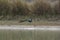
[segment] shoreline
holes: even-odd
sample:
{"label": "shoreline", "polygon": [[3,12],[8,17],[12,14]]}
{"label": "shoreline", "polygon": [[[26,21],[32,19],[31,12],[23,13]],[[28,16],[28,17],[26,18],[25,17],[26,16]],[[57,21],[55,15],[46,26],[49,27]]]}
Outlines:
{"label": "shoreline", "polygon": [[7,25],[3,26],[0,25],[0,30],[47,30],[51,31],[58,30],[60,31],[60,26],[35,26],[37,27],[31,26],[22,26],[24,25],[18,26],[14,25],[8,26]]}

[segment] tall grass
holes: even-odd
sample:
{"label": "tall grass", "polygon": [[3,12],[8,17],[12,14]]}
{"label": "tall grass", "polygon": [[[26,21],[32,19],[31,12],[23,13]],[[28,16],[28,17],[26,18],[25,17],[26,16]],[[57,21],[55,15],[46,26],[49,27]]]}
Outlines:
{"label": "tall grass", "polygon": [[[9,19],[17,19],[22,17],[20,16],[27,17],[34,17],[32,18],[36,17],[37,19],[38,16],[42,18],[44,17],[45,19],[54,18],[58,16],[56,15],[60,15],[60,10],[59,9],[60,7],[58,6],[56,6],[52,8],[50,4],[45,2],[43,1],[45,0],[36,0],[32,3],[29,4],[28,2],[25,2],[21,0],[0,0],[0,19],[5,19],[3,20],[7,19],[11,20]],[[59,5],[60,5],[60,3],[56,4]]]}
{"label": "tall grass", "polygon": [[60,15],[60,0],[55,6],[54,8],[56,15]]}
{"label": "tall grass", "polygon": [[[38,16],[47,16],[51,15],[52,13],[52,9],[50,5],[50,4],[47,3],[42,0],[40,0],[36,1],[36,3],[34,5],[33,9],[33,13]],[[48,14],[49,14],[50,15],[48,15]]]}
{"label": "tall grass", "polygon": [[29,10],[26,3],[24,1],[24,3],[20,0],[15,0],[17,1],[13,0],[12,1],[8,0],[2,0],[4,1],[0,0],[0,19],[6,18],[4,19],[8,18],[7,17],[12,19],[17,16],[26,16],[29,12]]}
{"label": "tall grass", "polygon": [[58,17],[60,14],[60,6],[59,8],[60,3],[56,4],[56,6],[52,7],[50,3],[46,2],[44,1],[46,0],[38,0],[33,4],[32,9],[32,14],[34,14],[34,16],[43,18],[44,19],[54,20],[58,19]]}

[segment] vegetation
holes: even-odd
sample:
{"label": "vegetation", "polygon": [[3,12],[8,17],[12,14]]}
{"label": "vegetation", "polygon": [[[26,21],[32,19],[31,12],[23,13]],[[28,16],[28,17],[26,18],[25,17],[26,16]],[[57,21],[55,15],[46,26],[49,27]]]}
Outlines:
{"label": "vegetation", "polygon": [[36,15],[35,16],[40,18],[41,20],[41,18],[49,20],[60,20],[59,18],[60,16],[59,17],[60,13],[59,9],[60,7],[59,7],[60,3],[55,4],[55,6],[53,8],[50,3],[44,2],[44,0],[38,0],[38,2],[37,0],[32,8],[33,12],[32,10],[32,14]]}
{"label": "vegetation", "polygon": [[15,20],[23,18],[23,19],[26,18],[38,18],[42,19],[41,18],[45,19],[49,19],[53,20],[51,19],[55,20],[59,20],[60,14],[60,8],[59,10],[60,6],[59,8],[60,3],[56,4],[58,6],[56,6],[52,8],[50,4],[45,2],[43,1],[45,0],[36,0],[38,1],[34,0],[36,1],[30,5],[28,5],[30,4],[21,0],[11,0],[13,1],[7,0],[0,0],[0,20]]}
{"label": "vegetation", "polygon": [[0,30],[0,40],[60,40],[59,36],[60,38],[60,31],[45,31],[41,30],[43,31],[39,30],[32,30],[34,31],[30,30],[31,31],[25,30]]}
{"label": "vegetation", "polygon": [[0,19],[12,19],[12,21],[15,17],[16,19],[16,16],[21,16],[24,15],[22,16],[28,15],[26,14],[30,11],[29,10],[26,3],[22,3],[24,2],[17,0],[15,1],[11,0],[13,1],[7,0],[3,1],[5,0],[0,0]]}

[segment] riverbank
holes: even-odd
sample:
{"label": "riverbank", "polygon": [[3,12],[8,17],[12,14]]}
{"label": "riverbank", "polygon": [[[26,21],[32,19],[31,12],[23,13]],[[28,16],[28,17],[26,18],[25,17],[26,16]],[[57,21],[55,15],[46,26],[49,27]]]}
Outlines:
{"label": "riverbank", "polygon": [[0,21],[0,25],[30,25],[39,26],[37,25],[42,26],[60,26],[60,21],[34,21],[30,22],[26,21],[25,22],[13,21]]}

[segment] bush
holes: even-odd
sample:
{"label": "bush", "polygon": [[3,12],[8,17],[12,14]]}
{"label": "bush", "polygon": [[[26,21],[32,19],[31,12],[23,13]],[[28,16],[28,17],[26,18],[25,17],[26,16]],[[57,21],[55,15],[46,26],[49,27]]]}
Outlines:
{"label": "bush", "polygon": [[18,15],[19,16],[26,16],[29,12],[28,6],[25,2],[24,4],[23,2],[18,0],[14,1],[12,0],[12,2],[11,2],[7,0],[0,0],[0,16],[3,16],[3,18],[7,17],[8,15],[8,17],[13,19],[14,17]]}
{"label": "bush", "polygon": [[[34,14],[40,16],[41,15],[42,16],[46,16],[46,14],[48,14],[50,15],[52,11],[51,12],[51,8],[50,5],[45,2],[44,2],[41,0],[42,1],[38,1],[34,4],[33,11]],[[48,16],[49,15],[47,15],[47,16]]]}

